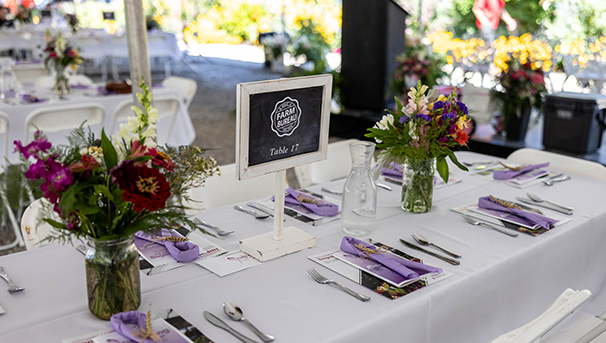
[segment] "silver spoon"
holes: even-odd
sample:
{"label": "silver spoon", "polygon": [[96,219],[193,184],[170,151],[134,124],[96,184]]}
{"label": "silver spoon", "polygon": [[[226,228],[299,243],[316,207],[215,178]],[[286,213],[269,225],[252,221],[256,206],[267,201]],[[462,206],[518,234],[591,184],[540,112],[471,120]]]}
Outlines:
{"label": "silver spoon", "polygon": [[431,242],[426,239],[425,237],[418,233],[414,232],[411,233],[411,234],[414,240],[418,242],[420,244],[426,246],[433,246],[450,255],[456,258],[460,258],[462,256],[459,254],[457,254],[450,251]]}
{"label": "silver spoon", "polygon": [[260,219],[264,219],[269,217],[269,214],[260,214],[253,210],[250,210],[246,209],[239,205],[237,205],[233,208],[240,211],[254,216],[255,218]]}
{"label": "silver spoon", "polygon": [[462,213],[462,217],[469,223],[476,226],[481,225],[483,225],[494,230],[512,237],[516,237],[519,235],[516,233],[510,232],[498,227],[488,223],[478,220],[477,219]]}
{"label": "silver spoon", "polygon": [[560,182],[565,181],[570,179],[570,176],[561,176],[563,177],[554,178],[550,180],[543,181],[544,184],[548,186],[552,186],[554,182]]}
{"label": "silver spoon", "polygon": [[205,226],[214,230],[218,233],[216,234],[220,236],[225,236],[235,232],[236,231],[230,231],[228,232],[221,229],[215,225],[211,224],[197,218],[194,218],[193,221],[201,225]]}
{"label": "silver spoon", "polygon": [[560,205],[552,202],[548,200],[544,200],[537,196],[531,193],[527,193],[528,198],[529,198],[534,201],[540,203],[544,203],[542,202],[548,203],[559,208],[572,212],[573,210],[573,208]]}
{"label": "silver spoon", "polygon": [[264,333],[259,330],[244,317],[241,309],[236,305],[228,301],[223,303],[223,309],[226,315],[231,319],[235,321],[242,321],[248,325],[263,342],[270,342],[274,340],[274,337]]}

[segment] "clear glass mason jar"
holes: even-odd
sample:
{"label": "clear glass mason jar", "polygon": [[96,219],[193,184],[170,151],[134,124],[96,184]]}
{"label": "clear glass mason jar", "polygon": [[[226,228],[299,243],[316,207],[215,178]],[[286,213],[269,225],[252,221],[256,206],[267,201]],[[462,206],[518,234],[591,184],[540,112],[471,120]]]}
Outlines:
{"label": "clear glass mason jar", "polygon": [[121,312],[135,310],[139,307],[141,300],[139,264],[139,255],[134,244],[134,236],[130,237],[103,241],[89,238],[88,249],[85,262],[86,268],[87,289],[89,310],[97,317],[104,320],[109,320],[112,315]]}
{"label": "clear glass mason jar", "polygon": [[432,206],[435,166],[435,158],[425,159],[415,159],[407,158],[403,166],[402,201],[402,209],[408,212],[415,213],[424,213],[429,211]]}

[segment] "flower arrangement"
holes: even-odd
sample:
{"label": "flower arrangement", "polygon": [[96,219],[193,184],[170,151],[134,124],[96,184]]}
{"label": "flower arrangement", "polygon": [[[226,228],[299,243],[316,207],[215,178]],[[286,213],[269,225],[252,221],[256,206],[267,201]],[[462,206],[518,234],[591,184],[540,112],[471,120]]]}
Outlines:
{"label": "flower arrangement", "polygon": [[82,57],[76,49],[68,45],[68,41],[65,40],[59,32],[55,38],[48,29],[45,34],[46,47],[44,51],[47,55],[44,60],[45,65],[48,70],[53,70],[56,74],[55,90],[58,94],[69,93],[68,75],[65,75],[69,68],[75,70],[83,61]]}
{"label": "flower arrangement", "polygon": [[89,310],[98,318],[109,320],[113,314],[137,309],[141,303],[139,269],[139,256],[134,243],[134,235],[137,231],[147,235],[162,235],[160,230],[168,225],[183,225],[200,228],[185,215],[184,207],[174,200],[182,197],[188,199],[184,192],[193,187],[201,186],[206,177],[217,173],[215,160],[202,157],[203,152],[200,148],[185,146],[175,148],[155,146],[157,111],[151,106],[152,95],[143,81],[141,87],[145,93],[136,95],[144,107],[144,112],[133,106],[136,116],[128,117],[128,122],[120,125],[120,130],[110,140],[102,129],[100,140],[81,126],[68,137],[70,145],[54,147],[38,131],[31,143],[24,146],[20,141],[15,141],[16,151],[21,153],[25,162],[32,160],[24,176],[31,180],[42,180],[41,189],[46,200],[39,218],[57,229],[58,234],[47,236],[45,240],[69,241],[73,238],[86,238],[93,249],[88,251],[86,259],[86,271]]}
{"label": "flower arrangement", "polygon": [[183,206],[170,201],[171,197],[176,198],[182,197],[189,188],[201,186],[205,178],[217,173],[215,160],[202,157],[204,151],[196,147],[185,146],[177,148],[155,146],[157,110],[151,106],[152,95],[146,85],[141,83],[144,94],[136,95],[144,106],[145,112],[133,106],[136,116],[128,117],[128,122],[120,125],[120,130],[110,140],[103,131],[99,140],[90,131],[86,132],[82,127],[72,132],[69,138],[70,145],[54,147],[38,132],[32,142],[24,146],[19,141],[15,142],[16,149],[25,159],[35,161],[25,172],[26,179],[43,179],[41,188],[47,201],[62,220],[51,220],[47,212],[44,221],[57,228],[61,235],[47,239],[69,240],[72,236],[108,240],[131,236],[139,230],[146,232],[160,229],[167,222],[197,227],[183,212]]}
{"label": "flower arrangement", "polygon": [[79,27],[79,21],[76,15],[74,14],[66,13],[64,16],[65,19],[69,25],[72,31],[72,33],[76,33]]}
{"label": "flower arrangement", "polygon": [[409,98],[405,107],[396,96],[397,112],[389,111],[365,136],[375,138],[378,148],[382,149],[378,159],[393,165],[404,165],[403,186],[403,209],[412,212],[427,212],[431,207],[434,178],[434,157],[439,175],[447,183],[449,178],[449,171],[446,156],[461,169],[467,171],[466,167],[459,163],[451,149],[466,145],[469,137],[465,130],[469,122],[467,107],[456,99],[456,89],[447,97],[438,94],[437,90],[428,91],[428,87],[419,82],[416,88],[412,87],[408,93]]}
{"label": "flower arrangement", "polygon": [[396,57],[397,65],[393,73],[393,78],[391,82],[392,91],[399,95],[404,94],[409,87],[413,86],[418,81],[431,88],[437,84],[439,79],[447,74],[441,68],[446,64],[444,59],[439,54],[429,52],[422,46],[420,42],[416,43],[408,39],[406,52]]}
{"label": "flower arrangement", "polygon": [[500,101],[502,106],[501,117],[502,123],[496,127],[498,130],[506,127],[514,115],[519,117],[521,109],[525,107],[529,108],[534,107],[538,109],[541,107],[542,97],[547,91],[545,84],[543,70],[535,66],[529,62],[523,63],[514,58],[507,61],[503,70],[497,77],[498,83],[490,94],[492,98]]}
{"label": "flower arrangement", "polygon": [[30,23],[32,22],[31,8],[27,7],[23,5],[18,5],[17,9],[18,9],[16,14],[15,15],[14,19],[18,21],[23,24]]}

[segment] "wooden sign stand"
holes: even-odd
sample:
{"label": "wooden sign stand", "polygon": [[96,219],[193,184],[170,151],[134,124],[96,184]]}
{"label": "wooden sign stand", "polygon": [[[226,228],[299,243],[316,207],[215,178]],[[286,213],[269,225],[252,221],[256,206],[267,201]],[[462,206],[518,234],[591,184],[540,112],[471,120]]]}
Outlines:
{"label": "wooden sign stand", "polygon": [[238,241],[240,250],[263,262],[291,253],[316,246],[316,238],[302,230],[292,226],[283,228],[286,185],[286,169],[326,159],[327,152],[332,84],[332,75],[319,75],[313,76],[239,84],[237,90],[237,143],[236,160],[239,179],[251,178],[273,172],[276,172],[276,184],[273,231]]}
{"label": "wooden sign stand", "polygon": [[286,170],[276,171],[276,182],[277,186],[275,199],[274,218],[274,231],[239,241],[240,250],[263,262],[288,254],[308,248],[314,247],[316,243],[316,238],[308,233],[293,226],[283,228],[284,202],[286,187]]}

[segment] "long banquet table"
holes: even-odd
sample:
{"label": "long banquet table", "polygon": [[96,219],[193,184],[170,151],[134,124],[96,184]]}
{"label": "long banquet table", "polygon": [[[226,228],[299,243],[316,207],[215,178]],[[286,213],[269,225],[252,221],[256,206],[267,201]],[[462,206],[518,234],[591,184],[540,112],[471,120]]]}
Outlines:
{"label": "long banquet table", "polygon": [[[24,136],[25,122],[27,116],[35,110],[42,108],[71,105],[75,104],[94,103],[101,105],[105,111],[105,119],[103,125],[108,132],[114,117],[114,112],[121,103],[128,100],[132,101],[132,94],[117,94],[97,96],[97,91],[93,86],[89,89],[80,89],[72,87],[70,94],[66,96],[67,100],[60,100],[53,94],[51,90],[39,89],[33,94],[39,98],[48,100],[43,102],[17,104],[13,101],[0,102],[0,111],[6,113],[10,118],[9,143],[9,161],[14,163],[19,161],[19,155],[13,152],[13,140],[23,140]],[[154,87],[152,91],[155,98],[172,95],[180,99],[181,105],[176,115],[172,133],[168,143],[172,146],[187,145],[194,141],[196,134],[187,109],[178,91],[162,87]],[[67,144],[66,130],[54,133],[45,133],[53,144]],[[169,130],[171,117],[164,117],[159,120],[157,132],[159,136],[165,137]],[[101,131],[99,125],[91,125],[91,130],[97,134]],[[4,141],[0,141],[0,151],[4,152]],[[105,133],[114,134],[109,132]]]}
{"label": "long banquet table", "polygon": [[[372,238],[421,258],[427,263],[455,274],[449,278],[395,300],[389,300],[309,260],[308,256],[338,248],[343,236],[339,221],[313,227],[287,217],[285,225],[294,225],[317,237],[316,247],[279,258],[221,278],[194,264],[152,276],[142,275],[142,312],[173,308],[216,342],[238,342],[236,338],[207,322],[202,315],[204,309],[212,312],[249,337],[257,339],[243,324],[231,321],[222,313],[221,304],[225,301],[236,302],[259,329],[276,337],[276,342],[372,342],[382,341],[405,342],[487,342],[534,319],[566,288],[591,290],[593,298],[583,306],[583,313],[597,315],[606,310],[606,273],[604,269],[606,258],[606,183],[575,175],[568,181],[551,186],[535,185],[527,190],[540,196],[575,208],[571,221],[538,237],[520,234],[516,239],[482,227],[469,225],[450,208],[475,202],[478,198],[489,194],[509,200],[527,192],[497,182],[478,178],[451,167],[452,175],[463,182],[435,190],[432,210],[425,214],[407,214],[398,207],[399,191],[379,190],[377,222]],[[0,303],[8,313],[0,316],[0,342],[52,342],[108,328],[109,322],[98,320],[88,311],[83,256],[70,245],[54,245],[0,258],[0,264],[25,291],[11,295],[5,291],[6,285],[0,282]],[[226,206],[197,213],[197,217],[236,233],[223,239],[209,238],[228,250],[236,250],[240,239],[272,230],[272,219],[259,220]],[[410,239],[411,231],[420,232],[429,239],[463,255],[460,266],[453,266],[427,255],[410,250],[398,243],[398,238]],[[361,302],[333,287],[315,283],[305,271],[311,267],[355,290],[373,298],[367,302]],[[463,151],[457,155],[461,161],[484,161],[492,157]],[[322,186],[332,189],[343,187],[344,179],[308,188],[319,193]]]}

